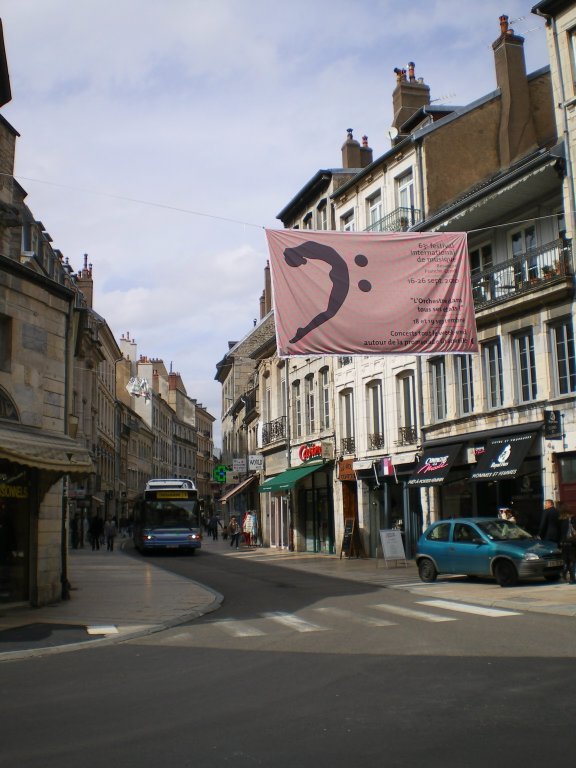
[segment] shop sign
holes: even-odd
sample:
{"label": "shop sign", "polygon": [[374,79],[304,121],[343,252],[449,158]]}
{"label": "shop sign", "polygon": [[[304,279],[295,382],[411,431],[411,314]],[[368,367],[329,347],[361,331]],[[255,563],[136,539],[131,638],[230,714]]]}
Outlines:
{"label": "shop sign", "polygon": [[551,411],[544,411],[544,438],[548,440],[558,439],[562,439],[563,437],[561,412],[557,410],[553,410]]}
{"label": "shop sign", "polygon": [[246,458],[233,458],[233,471],[240,473],[246,473]]}
{"label": "shop sign", "polygon": [[249,455],[248,460],[248,467],[250,471],[260,471],[264,469],[264,455]]}
{"label": "shop sign", "polygon": [[315,459],[319,459],[323,457],[323,451],[321,442],[314,444],[307,444],[300,446],[298,452],[298,456],[302,462],[306,462]]}
{"label": "shop sign", "polygon": [[337,476],[340,481],[356,481],[356,475],[353,467],[354,459],[344,459],[339,461],[337,465]]}
{"label": "shop sign", "polygon": [[0,484],[0,498],[7,499],[27,499],[29,495],[29,491],[27,486]]}

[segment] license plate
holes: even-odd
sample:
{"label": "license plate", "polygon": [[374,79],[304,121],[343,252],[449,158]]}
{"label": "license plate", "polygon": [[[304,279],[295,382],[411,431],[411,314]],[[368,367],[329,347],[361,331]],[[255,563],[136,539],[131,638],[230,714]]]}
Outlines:
{"label": "license plate", "polygon": [[166,545],[166,549],[177,549],[180,547],[177,545]]}
{"label": "license plate", "polygon": [[546,567],[556,567],[564,565],[562,560],[551,560],[546,563]]}

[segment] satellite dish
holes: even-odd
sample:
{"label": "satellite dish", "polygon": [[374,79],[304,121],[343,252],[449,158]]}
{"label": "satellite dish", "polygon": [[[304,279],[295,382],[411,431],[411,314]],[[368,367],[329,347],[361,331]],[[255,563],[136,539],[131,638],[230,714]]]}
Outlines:
{"label": "satellite dish", "polygon": [[388,135],[391,140],[395,139],[398,135],[399,133],[398,129],[394,126],[391,126],[388,131]]}

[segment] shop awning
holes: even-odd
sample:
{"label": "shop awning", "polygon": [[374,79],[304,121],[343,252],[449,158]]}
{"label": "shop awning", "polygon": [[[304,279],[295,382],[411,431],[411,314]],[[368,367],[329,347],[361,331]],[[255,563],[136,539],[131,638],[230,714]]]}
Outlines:
{"label": "shop awning", "polygon": [[257,475],[253,475],[248,478],[230,489],[226,493],[222,495],[219,501],[222,503],[226,502],[237,494],[245,490],[257,479]]}
{"label": "shop awning", "polygon": [[526,456],[532,445],[536,432],[519,434],[511,434],[501,437],[489,439],[485,452],[480,458],[475,468],[471,473],[470,479],[475,481],[505,479],[512,478],[516,476]]}
{"label": "shop awning", "polygon": [[17,464],[63,475],[67,474],[86,475],[93,473],[95,469],[88,451],[71,438],[65,435],[36,429],[19,424],[0,425],[0,458]]}
{"label": "shop awning", "polygon": [[322,463],[311,465],[303,465],[286,471],[276,476],[267,479],[259,488],[259,492],[272,492],[289,490],[293,488],[297,482],[312,473],[326,466],[327,465]]}
{"label": "shop awning", "polygon": [[408,485],[416,486],[437,485],[442,483],[445,479],[462,447],[462,444],[425,449],[412,475],[408,481]]}

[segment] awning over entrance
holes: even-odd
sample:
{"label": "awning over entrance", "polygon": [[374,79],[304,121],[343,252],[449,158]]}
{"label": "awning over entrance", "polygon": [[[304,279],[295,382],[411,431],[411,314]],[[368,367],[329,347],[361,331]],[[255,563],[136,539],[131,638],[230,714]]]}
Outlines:
{"label": "awning over entrance", "polygon": [[460,443],[455,445],[447,446],[426,449],[423,453],[414,472],[408,481],[408,485],[417,486],[435,485],[440,484],[444,481],[458,454],[462,446]]}
{"label": "awning over entrance", "polygon": [[292,489],[298,481],[310,474],[326,466],[325,462],[311,465],[303,465],[286,471],[276,476],[267,479],[259,488],[259,492],[272,492],[288,490]]}
{"label": "awning over entrance", "polygon": [[470,479],[476,481],[514,478],[518,472],[533,442],[536,432],[514,434],[490,439],[486,447],[486,451],[480,458],[476,467],[471,473]]}
{"label": "awning over entrance", "polygon": [[232,488],[222,495],[220,499],[220,503],[225,503],[234,496],[239,493],[245,490],[257,479],[257,475],[253,475],[248,478]]}
{"label": "awning over entrance", "polygon": [[95,471],[89,452],[68,436],[11,423],[0,425],[0,458],[11,462],[45,471],[52,472],[62,475],[67,474],[74,474],[87,475]]}

